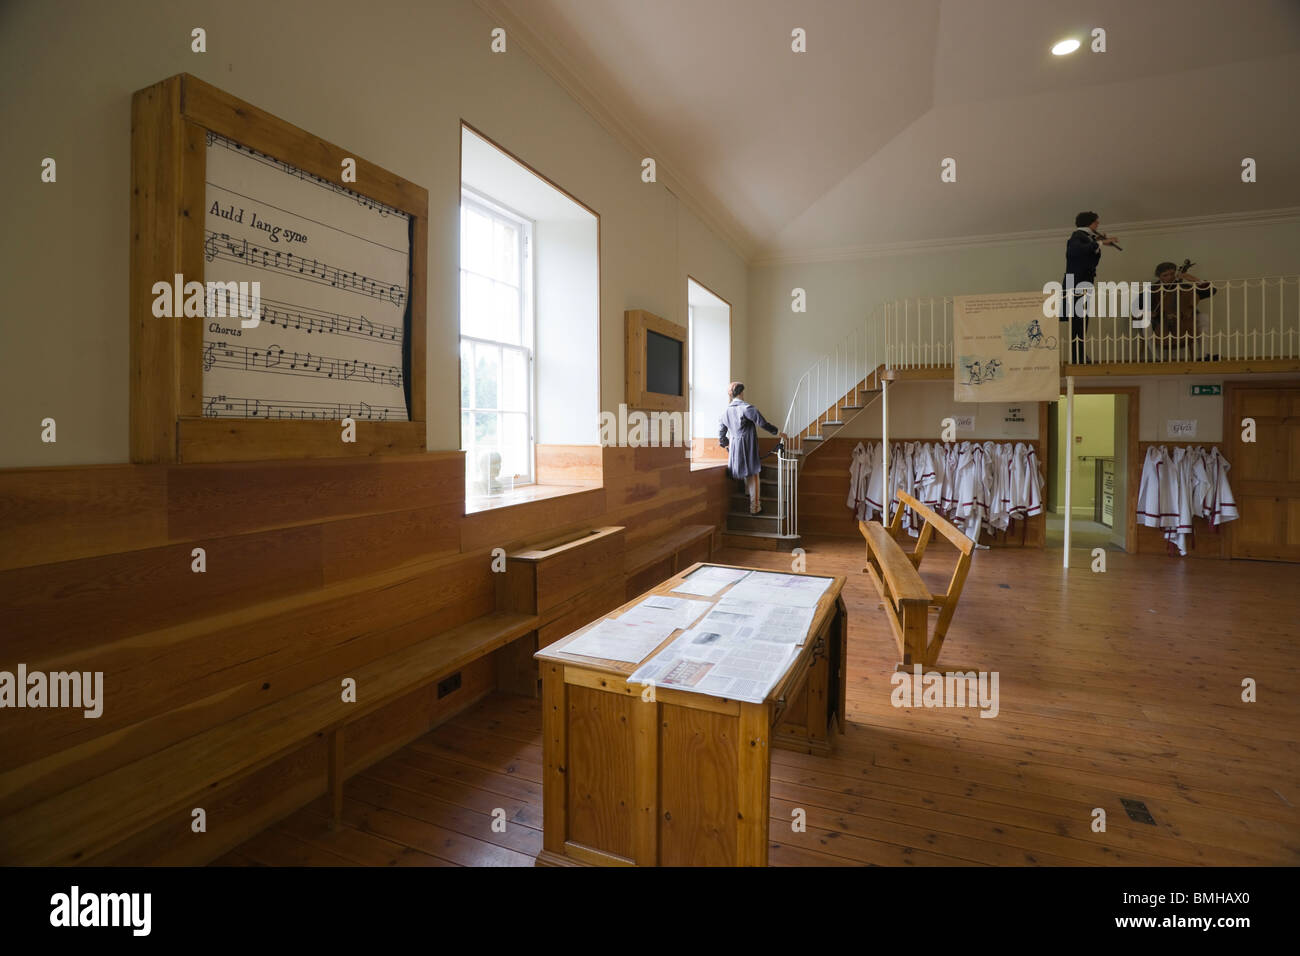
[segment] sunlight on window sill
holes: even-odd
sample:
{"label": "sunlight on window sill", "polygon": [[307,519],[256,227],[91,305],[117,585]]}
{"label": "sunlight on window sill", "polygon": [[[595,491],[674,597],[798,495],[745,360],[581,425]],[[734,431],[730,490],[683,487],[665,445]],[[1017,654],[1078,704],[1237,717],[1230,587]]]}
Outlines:
{"label": "sunlight on window sill", "polygon": [[466,495],[465,510],[466,515],[513,506],[560,496],[588,491],[599,488],[599,484],[580,485],[574,484],[531,484],[517,487],[506,493],[489,496],[476,496]]}
{"label": "sunlight on window sill", "polygon": [[710,459],[692,460],[690,467],[690,471],[695,471],[721,467],[725,467],[728,461],[724,458],[722,459]]}

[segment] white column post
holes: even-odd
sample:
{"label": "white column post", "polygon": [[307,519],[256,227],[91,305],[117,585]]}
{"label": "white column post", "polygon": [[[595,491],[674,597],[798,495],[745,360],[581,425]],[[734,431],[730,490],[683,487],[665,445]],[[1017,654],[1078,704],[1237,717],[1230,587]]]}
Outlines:
{"label": "white column post", "polygon": [[1065,480],[1065,492],[1064,544],[1063,567],[1068,569],[1070,556],[1072,505],[1072,478],[1074,459],[1074,443],[1073,424],[1074,402],[1074,376],[1067,376],[1067,397],[1066,434],[1067,444]]}

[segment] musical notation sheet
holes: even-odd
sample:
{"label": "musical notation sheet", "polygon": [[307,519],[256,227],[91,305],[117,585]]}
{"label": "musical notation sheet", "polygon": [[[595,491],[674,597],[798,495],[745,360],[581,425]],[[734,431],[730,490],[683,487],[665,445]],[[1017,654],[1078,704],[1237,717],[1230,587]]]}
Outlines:
{"label": "musical notation sheet", "polygon": [[247,329],[238,315],[203,318],[203,414],[207,417],[409,421],[404,382],[404,334],[410,275],[410,218],[407,214],[208,131],[204,260],[207,283],[260,283],[260,324]]}

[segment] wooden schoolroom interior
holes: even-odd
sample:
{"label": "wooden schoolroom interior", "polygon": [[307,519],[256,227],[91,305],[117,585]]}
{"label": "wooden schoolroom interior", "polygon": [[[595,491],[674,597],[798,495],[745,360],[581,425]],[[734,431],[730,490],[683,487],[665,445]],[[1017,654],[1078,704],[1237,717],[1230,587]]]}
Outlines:
{"label": "wooden schoolroom interior", "polygon": [[0,391],[0,864],[28,866],[1271,866],[1300,860],[1300,139],[1300,8],[1285,0],[797,2],[790,0],[443,0],[429,2],[13,2],[0,7],[0,100],[6,192]]}

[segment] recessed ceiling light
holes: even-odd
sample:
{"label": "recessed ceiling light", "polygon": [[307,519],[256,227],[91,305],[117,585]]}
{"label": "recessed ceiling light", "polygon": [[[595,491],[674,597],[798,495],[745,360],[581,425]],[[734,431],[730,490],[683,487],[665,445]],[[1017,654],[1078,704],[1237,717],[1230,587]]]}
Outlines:
{"label": "recessed ceiling light", "polygon": [[1055,55],[1059,56],[1066,55],[1073,52],[1079,48],[1080,44],[1079,40],[1072,38],[1057,42],[1050,51]]}

